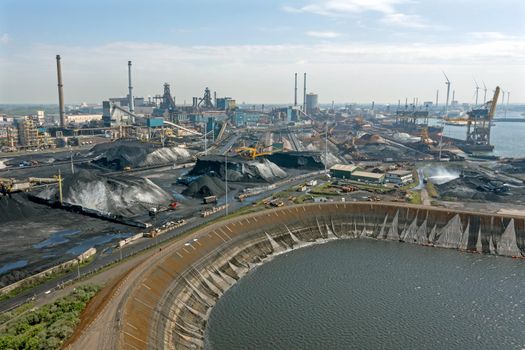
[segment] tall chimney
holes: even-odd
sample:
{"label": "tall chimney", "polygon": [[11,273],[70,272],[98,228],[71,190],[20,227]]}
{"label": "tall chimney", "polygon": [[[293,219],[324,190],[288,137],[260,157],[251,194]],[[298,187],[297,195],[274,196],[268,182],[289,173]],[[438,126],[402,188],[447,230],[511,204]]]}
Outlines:
{"label": "tall chimney", "polygon": [[132,91],[133,89],[132,85],[131,72],[131,68],[132,62],[130,61],[128,61],[128,74],[129,88],[128,86],[129,92],[129,110],[130,112],[134,112],[134,100]]}
{"label": "tall chimney", "polygon": [[307,87],[306,82],[306,71],[304,74],[304,84],[303,101],[303,112],[307,113],[306,112],[306,92],[307,90],[306,85]]}
{"label": "tall chimney", "polygon": [[295,82],[294,99],[294,106],[297,106],[297,73],[295,73]]}
{"label": "tall chimney", "polygon": [[57,69],[58,88],[59,102],[60,125],[61,129],[65,127],[65,110],[64,106],[63,87],[61,69],[61,61],[60,63],[61,58],[60,55],[56,55]]}

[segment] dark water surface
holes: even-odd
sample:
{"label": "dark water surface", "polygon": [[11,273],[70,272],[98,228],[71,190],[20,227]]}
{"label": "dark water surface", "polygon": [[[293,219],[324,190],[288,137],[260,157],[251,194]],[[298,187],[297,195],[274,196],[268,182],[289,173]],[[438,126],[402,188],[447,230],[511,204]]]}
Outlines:
{"label": "dark water surface", "polygon": [[525,261],[493,256],[463,253],[457,251],[392,242],[368,240],[343,240],[297,250],[280,256],[256,269],[242,279],[223,296],[212,311],[206,332],[206,340],[208,349],[418,349],[525,349]]}

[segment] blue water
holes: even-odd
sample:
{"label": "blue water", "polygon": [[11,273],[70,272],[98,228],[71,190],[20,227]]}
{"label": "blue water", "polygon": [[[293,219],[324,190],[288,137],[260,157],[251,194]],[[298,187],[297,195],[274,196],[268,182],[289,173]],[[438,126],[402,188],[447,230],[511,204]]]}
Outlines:
{"label": "blue water", "polygon": [[75,256],[80,254],[92,247],[96,247],[114,240],[126,238],[133,234],[129,232],[127,233],[106,233],[106,234],[90,238],[84,240],[74,247],[70,248],[66,253],[68,254],[75,255]]}
{"label": "blue water", "polygon": [[[493,154],[502,157],[513,157],[517,158],[521,157],[525,157],[525,146],[523,148],[525,136],[525,122],[503,122],[496,120],[494,120],[495,125],[491,129],[491,142],[494,146]],[[466,139],[467,126],[445,125],[444,130],[444,136],[462,140]],[[520,111],[510,111],[506,114],[508,118],[516,118],[523,117]],[[504,118],[504,111],[499,111],[497,114],[497,118]]]}
{"label": "blue water", "polygon": [[19,260],[19,261],[8,263],[0,267],[0,274],[6,273],[7,272],[18,268],[25,267],[27,264],[27,260]]}
{"label": "blue water", "polygon": [[43,241],[33,245],[33,248],[38,249],[46,248],[55,246],[69,242],[69,238],[65,238],[79,233],[82,231],[76,230],[62,230],[64,231],[59,231],[54,233],[47,239]]}
{"label": "blue water", "polygon": [[512,349],[521,350],[525,348],[525,261],[515,259],[464,253],[453,250],[426,247],[400,243],[370,240],[343,240],[293,251],[279,256],[251,272],[225,293],[212,310],[205,332],[206,348],[215,350],[364,349],[427,349],[433,350],[464,349]]}

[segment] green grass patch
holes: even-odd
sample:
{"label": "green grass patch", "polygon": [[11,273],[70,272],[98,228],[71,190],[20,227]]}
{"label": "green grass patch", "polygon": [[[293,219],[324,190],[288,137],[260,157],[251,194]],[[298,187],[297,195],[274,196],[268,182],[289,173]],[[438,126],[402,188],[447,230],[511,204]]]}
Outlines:
{"label": "green grass patch", "polygon": [[428,193],[429,196],[433,198],[437,198],[439,194],[434,184],[429,181],[426,184],[426,189]]}
{"label": "green grass patch", "polygon": [[[0,301],[6,300],[14,297],[25,291],[33,288],[46,282],[63,276],[77,269],[77,265],[73,265],[66,268],[60,269],[56,271],[50,273],[24,282],[18,287],[14,289],[8,293],[0,295]],[[93,255],[80,264],[80,267],[90,264],[94,259],[96,255]]]}
{"label": "green grass patch", "polygon": [[421,193],[418,191],[409,191],[407,198],[408,202],[412,204],[422,204],[422,202]]}
{"label": "green grass patch", "polygon": [[11,349],[15,350],[22,349],[59,349],[67,338],[71,336],[75,328],[79,321],[80,314],[92,297],[100,290],[99,286],[87,284],[77,288],[70,294],[65,297],[57,299],[52,303],[24,312],[17,318],[7,324],[5,328],[0,331],[0,349]]}

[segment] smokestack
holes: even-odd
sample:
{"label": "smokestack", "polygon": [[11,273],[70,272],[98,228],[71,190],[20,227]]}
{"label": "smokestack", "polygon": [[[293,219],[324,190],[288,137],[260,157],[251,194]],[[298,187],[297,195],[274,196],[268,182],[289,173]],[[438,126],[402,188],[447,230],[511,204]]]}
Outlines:
{"label": "smokestack", "polygon": [[128,61],[128,69],[129,93],[129,110],[130,112],[134,112],[134,100],[132,91],[133,89],[132,85],[131,72],[131,68],[132,62],[130,61]]}
{"label": "smokestack", "polygon": [[440,89],[436,90],[436,100],[435,104],[437,108],[438,107],[439,95],[439,90]]}
{"label": "smokestack", "polygon": [[59,102],[60,125],[61,129],[65,127],[65,110],[64,106],[63,87],[61,69],[61,61],[60,63],[61,58],[60,55],[56,55],[57,69],[58,88]]}
{"label": "smokestack", "polygon": [[215,90],[214,93],[214,101],[213,103],[216,108],[217,106],[217,94]]}
{"label": "smokestack", "polygon": [[297,73],[295,73],[295,81],[294,98],[294,106],[297,106]]}
{"label": "smokestack", "polygon": [[306,75],[307,75],[305,71],[304,76],[304,84],[303,101],[303,112],[307,113],[306,112],[306,93],[307,89],[306,80]]}

